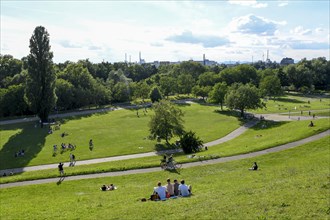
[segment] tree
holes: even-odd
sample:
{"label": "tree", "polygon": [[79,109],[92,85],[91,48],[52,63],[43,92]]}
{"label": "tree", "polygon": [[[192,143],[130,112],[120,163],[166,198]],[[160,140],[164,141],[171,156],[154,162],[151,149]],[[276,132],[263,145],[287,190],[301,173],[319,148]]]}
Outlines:
{"label": "tree", "polygon": [[226,83],[224,82],[220,83],[218,83],[214,85],[214,86],[209,94],[209,100],[211,103],[215,103],[220,104],[221,108],[222,111],[223,109],[223,107],[225,96],[227,92],[228,88]]}
{"label": "tree", "polygon": [[168,98],[169,95],[175,93],[175,89],[177,88],[177,80],[175,78],[165,75],[166,76],[162,76],[159,81],[160,87],[162,91],[163,94]]}
{"label": "tree", "polygon": [[259,88],[262,96],[270,96],[268,97],[274,96],[272,97],[278,96],[282,94],[281,83],[279,78],[275,75],[270,75],[262,78],[262,79],[260,82]]}
{"label": "tree", "polygon": [[32,36],[30,39],[30,53],[28,56],[28,73],[26,89],[26,97],[30,107],[39,117],[42,122],[47,122],[50,111],[52,110],[56,103],[55,86],[56,77],[53,68],[53,61],[52,63],[53,54],[50,50],[49,35],[46,29],[41,26],[36,27]]}
{"label": "tree", "polygon": [[150,98],[152,102],[156,102],[162,99],[162,95],[158,88],[158,86],[157,88],[156,86],[152,88],[149,97],[150,95]]}
{"label": "tree", "polygon": [[206,96],[207,97],[210,92],[212,88],[213,87],[209,86],[202,87],[198,85],[197,85],[193,87],[192,92],[196,97],[197,97],[201,96],[203,99],[204,101]]}
{"label": "tree", "polygon": [[262,102],[261,104],[259,93],[257,89],[254,85],[248,84],[242,85],[244,84],[239,83],[239,84],[236,83],[231,86],[225,97],[225,102],[228,108],[231,109],[236,109],[240,110],[242,118],[244,115],[244,110],[247,109],[254,109],[262,107]]}
{"label": "tree", "polygon": [[186,74],[180,74],[178,78],[178,92],[184,94],[190,94],[195,83],[195,81],[192,75]]}
{"label": "tree", "polygon": [[191,131],[187,132],[186,131],[180,139],[180,145],[183,150],[185,154],[187,154],[200,151],[202,144],[203,146],[203,141],[198,137],[197,137],[195,133]]}
{"label": "tree", "polygon": [[157,138],[166,140],[167,145],[169,140],[170,139],[175,135],[182,135],[183,133],[183,120],[182,118],[184,114],[183,113],[180,109],[170,102],[166,100],[162,100],[162,101],[155,103],[152,107],[155,113],[151,118],[151,120],[149,123],[150,133],[152,138],[155,139]]}

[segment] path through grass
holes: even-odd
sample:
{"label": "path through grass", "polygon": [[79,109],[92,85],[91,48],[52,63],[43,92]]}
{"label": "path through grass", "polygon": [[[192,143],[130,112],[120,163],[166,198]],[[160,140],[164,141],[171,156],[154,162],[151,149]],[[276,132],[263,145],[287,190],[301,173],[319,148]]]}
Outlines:
{"label": "path through grass", "polygon": [[[187,169],[183,169],[180,173],[160,172],[145,174],[83,180],[49,184],[10,188],[0,190],[1,211],[0,218],[4,219],[154,219],[156,215],[160,219],[328,219],[330,214],[329,203],[329,139],[326,137],[318,141],[288,150],[280,152],[249,159],[221,164],[204,166]],[[193,197],[174,199],[163,202],[141,202],[140,199],[149,195],[158,180],[164,182],[168,178],[185,179],[187,183],[193,185]],[[111,183],[117,184],[118,189],[111,192],[102,192],[98,189],[103,184]],[[255,161],[259,162],[260,170],[255,172],[246,170]]]}

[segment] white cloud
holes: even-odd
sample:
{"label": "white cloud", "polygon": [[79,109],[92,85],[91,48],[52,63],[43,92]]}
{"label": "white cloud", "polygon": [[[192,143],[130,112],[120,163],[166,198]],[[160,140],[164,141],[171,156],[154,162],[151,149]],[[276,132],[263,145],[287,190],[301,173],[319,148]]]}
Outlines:
{"label": "white cloud", "polygon": [[290,33],[300,35],[307,35],[312,33],[312,30],[310,29],[305,29],[301,26],[298,26],[296,27],[292,30],[290,30]]}
{"label": "white cloud", "polygon": [[269,20],[265,18],[251,14],[248,15],[236,18],[233,19],[230,23],[230,28],[235,32],[239,32],[245,34],[250,34],[261,35],[265,36],[274,35],[277,29],[277,26],[286,24],[285,20],[281,22],[273,21]]}
{"label": "white cloud", "polygon": [[222,37],[210,35],[194,35],[192,32],[188,31],[184,31],[183,33],[170,36],[166,38],[166,40],[179,43],[199,44],[203,45],[203,47],[208,48],[222,46],[226,45],[230,43],[228,39]]}
{"label": "white cloud", "polygon": [[268,4],[266,3],[262,3],[258,2],[255,0],[228,0],[229,3],[232,4],[243,6],[247,6],[255,8],[264,8],[268,6]]}
{"label": "white cloud", "polygon": [[288,5],[290,3],[287,1],[279,1],[278,6],[279,7],[283,7]]}

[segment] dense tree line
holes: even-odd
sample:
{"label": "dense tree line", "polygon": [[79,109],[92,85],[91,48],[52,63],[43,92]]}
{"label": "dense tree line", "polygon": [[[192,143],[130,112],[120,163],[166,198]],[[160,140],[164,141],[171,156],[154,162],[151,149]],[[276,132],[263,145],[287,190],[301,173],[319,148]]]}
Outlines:
{"label": "dense tree line", "polygon": [[[93,63],[87,59],[76,62],[67,61],[63,63],[55,63],[51,62],[52,55],[51,51],[44,51],[48,61],[37,60],[41,57],[33,54],[33,44],[31,54],[18,60],[10,55],[0,55],[0,117],[35,114],[45,119],[47,115],[42,115],[50,109],[42,110],[41,106],[58,110],[68,110],[91,106],[97,106],[119,102],[138,100],[143,103],[148,99],[158,101],[171,95],[180,94],[194,95],[203,98],[209,102],[232,108],[242,110],[242,108],[230,102],[233,96],[238,96],[237,91],[249,89],[253,90],[253,97],[256,98],[255,94],[256,90],[258,97],[273,97],[281,95],[285,90],[298,91],[306,93],[316,90],[330,90],[330,62],[323,57],[316,58],[311,60],[304,59],[295,64],[282,67],[275,63],[257,62],[253,64],[243,64],[229,67],[223,64],[217,66],[209,67],[193,61],[185,61],[178,64],[170,64],[157,67],[152,64],[140,64],[120,62],[114,64],[107,62]],[[48,73],[47,78],[42,78],[38,74],[39,64],[46,68]],[[41,91],[35,83],[39,80],[49,83],[48,87]],[[44,30],[39,29],[40,37],[49,35]],[[243,110],[249,108],[252,106],[245,106]],[[34,42],[30,40],[30,48]],[[46,94],[45,98],[39,94]],[[44,46],[49,49],[49,45]],[[257,107],[261,103],[256,103]],[[41,99],[33,101],[37,98]]]}

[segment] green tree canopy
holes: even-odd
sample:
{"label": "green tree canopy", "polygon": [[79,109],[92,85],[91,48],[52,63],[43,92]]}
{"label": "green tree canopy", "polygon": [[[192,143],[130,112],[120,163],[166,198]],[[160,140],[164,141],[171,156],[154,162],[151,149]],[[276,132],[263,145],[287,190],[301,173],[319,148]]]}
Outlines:
{"label": "green tree canopy", "polygon": [[46,29],[41,26],[36,27],[30,40],[30,53],[28,56],[28,73],[26,89],[26,97],[32,111],[34,111],[38,115],[42,122],[48,121],[48,117],[50,112],[54,107],[56,102],[55,87],[56,76],[53,70],[53,61],[52,63],[53,54],[50,50],[49,35]]}
{"label": "green tree canopy", "polygon": [[185,154],[189,154],[191,153],[200,151],[200,150],[203,145],[203,141],[198,137],[197,137],[195,133],[191,131],[187,132],[185,132],[180,139],[180,145]]}
{"label": "green tree canopy", "polygon": [[236,109],[240,110],[242,118],[244,115],[244,110],[249,109],[254,109],[262,107],[262,105],[259,94],[258,90],[254,85],[248,84],[242,85],[244,84],[238,83],[240,84],[233,84],[229,89],[225,97],[225,102],[228,108],[231,109]]}
{"label": "green tree canopy", "polygon": [[273,97],[277,96],[282,95],[283,92],[282,92],[280,79],[275,75],[270,75],[263,77],[260,82],[259,87],[262,96],[266,96]]}
{"label": "green tree canopy", "polygon": [[209,94],[209,102],[212,103],[220,104],[221,105],[221,109],[222,111],[223,107],[225,96],[227,92],[228,88],[225,82],[221,82],[223,83],[218,83],[214,85],[214,86]]}
{"label": "green tree canopy", "polygon": [[162,95],[158,87],[156,86],[152,88],[150,92],[150,95],[149,95],[152,102],[156,102],[161,100],[162,99]]}
{"label": "green tree canopy", "polygon": [[184,115],[182,111],[172,103],[166,100],[162,100],[162,101],[155,103],[152,107],[155,113],[151,118],[149,125],[151,137],[154,139],[158,138],[161,139],[166,140],[166,144],[174,135],[182,135],[184,130],[183,129],[183,120],[182,118]]}

